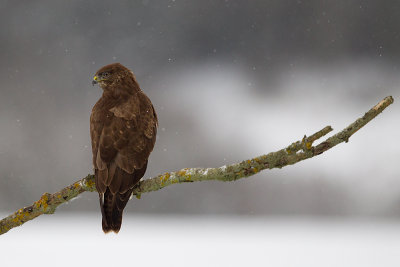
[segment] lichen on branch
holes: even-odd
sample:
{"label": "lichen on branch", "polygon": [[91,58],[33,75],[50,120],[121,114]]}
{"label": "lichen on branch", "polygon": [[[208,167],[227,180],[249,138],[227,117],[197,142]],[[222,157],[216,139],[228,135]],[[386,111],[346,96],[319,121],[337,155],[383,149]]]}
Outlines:
{"label": "lichen on branch", "polygon": [[[315,146],[312,144],[317,140],[332,131],[332,127],[328,126],[310,136],[305,136],[300,140],[293,143],[286,148],[237,163],[216,168],[187,168],[174,172],[168,172],[149,179],[142,180],[136,185],[132,194],[139,198],[141,194],[159,190],[169,185],[182,183],[212,180],[225,181],[234,181],[242,178],[249,177],[265,169],[281,168],[318,155],[343,142],[347,142],[352,135],[373,119],[394,101],[392,96],[388,96],[373,107],[360,118],[341,131]],[[89,174],[84,178],[64,188],[60,191],[53,194],[46,193],[37,201],[30,206],[20,209],[7,217],[0,221],[0,234],[4,234],[13,228],[21,225],[43,214],[53,214],[58,206],[74,198],[80,194],[87,191],[96,191],[94,180],[94,175]]]}

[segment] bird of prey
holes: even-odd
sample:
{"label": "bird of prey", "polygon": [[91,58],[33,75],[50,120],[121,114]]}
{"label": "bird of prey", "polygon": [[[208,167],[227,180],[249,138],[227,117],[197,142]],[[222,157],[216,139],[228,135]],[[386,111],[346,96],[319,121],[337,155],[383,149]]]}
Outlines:
{"label": "bird of prey", "polygon": [[130,197],[134,187],[144,175],[147,167],[149,156],[155,144],[158,121],[156,113],[150,100],[140,88],[132,71],[117,62],[100,68],[96,73],[91,84],[98,84],[103,90],[102,96],[94,106],[90,118],[90,130],[96,186],[99,196],[102,215],[102,228],[105,233],[112,231],[118,233],[121,227],[123,211]]}

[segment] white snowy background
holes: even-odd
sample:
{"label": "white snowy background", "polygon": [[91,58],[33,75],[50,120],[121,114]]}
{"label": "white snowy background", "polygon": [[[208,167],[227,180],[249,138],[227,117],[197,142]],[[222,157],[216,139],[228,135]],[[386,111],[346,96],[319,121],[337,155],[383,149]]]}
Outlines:
{"label": "white snowy background", "polygon": [[33,266],[52,264],[59,266],[82,265],[223,266],[399,266],[400,232],[400,146],[397,141],[400,134],[399,79],[400,39],[400,4],[395,1],[249,1],[65,1],[0,1],[0,80],[0,213],[2,217],[38,199],[45,192],[55,192],[92,172],[88,121],[91,109],[102,92],[90,84],[94,72],[104,64],[120,62],[133,70],[143,90],[151,98],[158,113],[160,124],[157,142],[145,178],[187,167],[217,167],[278,150],[330,124],[337,133],[386,96],[392,95],[396,102],[352,137],[348,143],[342,144],[315,158],[278,170],[265,171],[250,178],[231,183],[207,182],[171,186],[160,191],[143,195],[141,200],[133,199],[127,206],[121,231],[118,235],[102,233],[98,198],[95,193],[86,193],[57,209],[54,215],[40,217],[0,237],[0,266],[29,262]]}

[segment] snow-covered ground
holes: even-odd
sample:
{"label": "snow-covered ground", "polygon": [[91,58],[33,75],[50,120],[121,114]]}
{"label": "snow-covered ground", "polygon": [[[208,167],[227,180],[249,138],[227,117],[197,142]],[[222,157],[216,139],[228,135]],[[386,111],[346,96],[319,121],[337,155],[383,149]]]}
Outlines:
{"label": "snow-covered ground", "polygon": [[171,216],[130,215],[125,216],[122,230],[118,235],[112,234],[104,235],[101,230],[100,214],[62,214],[58,213],[51,216],[43,216],[9,232],[0,237],[0,266],[42,266],[50,264],[56,266],[222,266],[305,266],[309,267],[316,266],[363,266],[400,266],[400,224],[396,221],[378,221],[366,219],[348,220],[329,218],[299,218],[237,217]]}

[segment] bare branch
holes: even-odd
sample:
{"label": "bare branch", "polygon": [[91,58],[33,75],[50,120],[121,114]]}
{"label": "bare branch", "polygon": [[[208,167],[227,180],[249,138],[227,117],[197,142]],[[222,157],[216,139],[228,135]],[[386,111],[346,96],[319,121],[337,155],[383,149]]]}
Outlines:
{"label": "bare branch", "polygon": [[[315,156],[321,154],[331,148],[342,142],[347,142],[352,135],[373,119],[394,101],[392,96],[385,98],[358,119],[343,130],[315,146],[312,144],[317,140],[332,131],[332,127],[328,126],[308,137],[304,136],[301,140],[293,143],[284,149],[237,163],[216,168],[186,168],[176,172],[168,172],[153,178],[140,181],[134,189],[133,193],[138,199],[142,193],[145,193],[158,190],[173,184],[210,180],[229,181],[234,181],[242,178],[251,176],[265,169],[281,168]],[[0,234],[4,234],[13,228],[18,226],[43,214],[52,214],[60,204],[64,203],[86,191],[95,191],[94,175],[89,175],[56,193],[52,194],[47,193],[43,194],[41,198],[30,206],[19,210],[0,221]]]}

